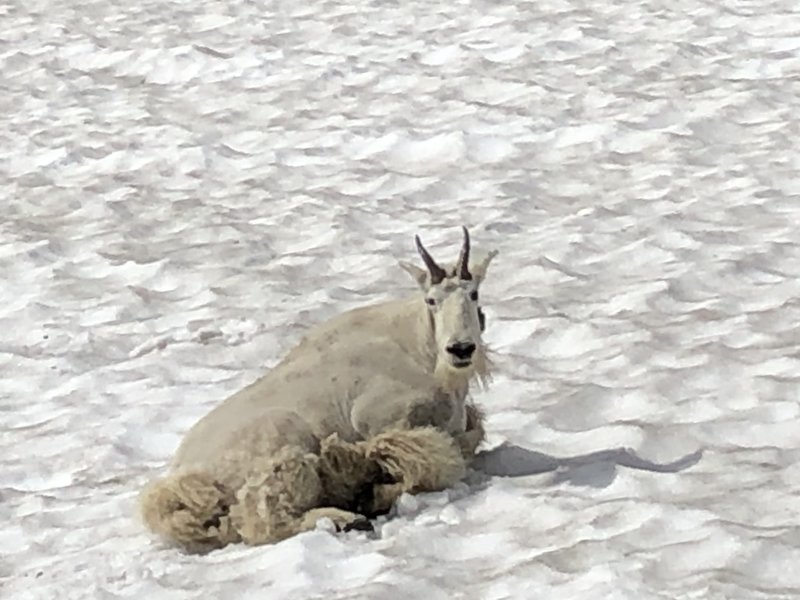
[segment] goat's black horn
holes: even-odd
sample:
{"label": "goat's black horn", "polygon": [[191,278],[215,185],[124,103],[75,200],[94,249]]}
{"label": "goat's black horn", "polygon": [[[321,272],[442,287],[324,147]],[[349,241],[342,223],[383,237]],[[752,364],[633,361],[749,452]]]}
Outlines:
{"label": "goat's black horn", "polygon": [[456,270],[460,279],[463,280],[472,280],[473,277],[469,270],[470,242],[470,238],[469,233],[466,227],[462,227],[464,238],[463,243],[457,264]]}
{"label": "goat's black horn", "polygon": [[445,270],[440,267],[435,261],[424,247],[418,235],[415,238],[417,249],[425,264],[428,269],[431,276],[431,284],[437,284],[444,280],[446,276]]}

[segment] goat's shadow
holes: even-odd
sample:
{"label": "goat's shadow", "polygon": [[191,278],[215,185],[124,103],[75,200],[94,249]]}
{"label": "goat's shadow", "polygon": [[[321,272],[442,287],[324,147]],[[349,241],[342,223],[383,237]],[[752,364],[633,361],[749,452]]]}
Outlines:
{"label": "goat's shadow", "polygon": [[[677,473],[695,466],[702,458],[703,450],[699,449],[671,462],[657,463],[637,456],[633,450],[626,448],[609,449],[570,457],[556,457],[505,442],[497,447],[479,452],[471,463],[464,492],[469,495],[490,487],[492,479],[498,477],[522,477],[549,473],[554,474],[548,484],[568,483],[572,485],[603,488],[612,484],[620,467],[659,473]],[[388,515],[377,516],[377,523],[382,523],[399,513],[395,503]]]}
{"label": "goat's shadow", "polygon": [[472,466],[478,480],[472,483],[485,483],[488,477],[518,477],[548,473],[554,473],[552,483],[556,484],[566,482],[575,485],[600,488],[609,486],[614,480],[619,467],[623,467],[660,473],[676,473],[692,467],[700,461],[703,451],[699,449],[676,460],[668,463],[656,463],[637,456],[631,449],[621,448],[599,451],[583,455],[559,458],[511,444],[505,443],[495,448],[478,453],[473,461]]}

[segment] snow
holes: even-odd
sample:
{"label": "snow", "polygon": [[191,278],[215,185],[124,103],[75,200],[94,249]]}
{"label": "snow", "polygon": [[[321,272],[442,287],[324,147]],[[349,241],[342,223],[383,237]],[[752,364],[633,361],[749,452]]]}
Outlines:
{"label": "snow", "polygon": [[[797,535],[800,512],[800,191],[796,125],[800,120],[800,8],[791,0],[587,2],[547,0],[496,3],[480,0],[379,2],[321,1],[130,2],[29,0],[0,6],[3,30],[0,43],[0,279],[0,596],[14,600],[108,598],[402,598],[499,600],[509,598],[632,599],[786,599],[800,596]],[[271,547],[232,546],[204,557],[186,556],[149,538],[134,516],[137,491],[164,467],[185,431],[211,407],[274,365],[309,325],[349,308],[405,293],[414,288],[394,262],[414,258],[413,235],[419,232],[436,257],[455,256],[461,223],[470,226],[476,253],[501,250],[482,293],[498,369],[493,386],[474,395],[488,414],[488,445],[466,482],[449,491],[401,499],[392,517],[378,521],[375,534],[312,531]]]}

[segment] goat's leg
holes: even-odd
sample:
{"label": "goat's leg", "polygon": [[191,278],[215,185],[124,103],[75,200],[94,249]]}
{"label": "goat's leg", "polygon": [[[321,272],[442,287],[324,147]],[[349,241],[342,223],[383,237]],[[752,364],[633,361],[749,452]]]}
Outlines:
{"label": "goat's leg", "polygon": [[145,524],[163,539],[190,552],[203,553],[241,540],[231,522],[230,507],[236,501],[233,492],[209,474],[202,472],[174,473],[155,481],[144,490],[139,499],[140,513]]}
{"label": "goat's leg", "polygon": [[473,404],[467,404],[465,408],[466,412],[466,423],[465,432],[455,435],[455,439],[459,445],[463,456],[469,463],[474,458],[477,448],[485,438],[485,431],[483,425],[484,416],[482,411]]}
{"label": "goat's leg", "polygon": [[351,511],[358,511],[365,495],[369,495],[374,484],[386,481],[378,461],[367,457],[367,442],[348,442],[340,439],[335,432],[321,442],[319,471],[323,487],[324,505]]}
{"label": "goat's leg", "polygon": [[[466,406],[467,420],[465,432],[454,436],[455,441],[458,445],[464,459],[467,464],[474,458],[476,449],[485,438],[485,432],[483,426],[483,413],[472,404]],[[381,482],[373,487],[370,502],[370,514],[379,514],[388,512],[393,504],[402,493],[409,491],[407,483]]]}
{"label": "goat's leg", "polygon": [[358,530],[371,531],[373,528],[367,517],[358,513],[348,511],[333,507],[322,507],[313,509],[305,513],[299,521],[298,527],[298,531],[306,531],[315,529],[319,521],[326,518],[332,521],[337,531],[345,531]]}
{"label": "goat's leg", "polygon": [[318,471],[319,457],[296,446],[288,446],[280,449],[272,456],[255,458],[249,468],[244,483],[236,492],[237,503],[231,508],[232,523],[245,543],[252,545],[274,543],[289,537],[303,530],[301,519],[304,514],[320,504],[322,488]]}
{"label": "goat's leg", "polygon": [[321,457],[294,446],[283,448],[271,457],[256,459],[244,484],[236,493],[238,503],[231,508],[232,522],[244,542],[251,545],[275,543],[299,533],[314,529],[319,519],[329,518],[338,530],[365,529],[367,520],[362,515],[327,505]]}
{"label": "goat's leg", "polygon": [[406,492],[413,493],[443,490],[452,486],[462,479],[466,471],[466,463],[459,446],[452,436],[432,427],[423,427],[404,430],[392,430],[381,433],[367,441],[367,457],[375,460],[381,468],[395,483],[377,485],[374,489],[371,510],[375,513],[385,512],[400,495]]}

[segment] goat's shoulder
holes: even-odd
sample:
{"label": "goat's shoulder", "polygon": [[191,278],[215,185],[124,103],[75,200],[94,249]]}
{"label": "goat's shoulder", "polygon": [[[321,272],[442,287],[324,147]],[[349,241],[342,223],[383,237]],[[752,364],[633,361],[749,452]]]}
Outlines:
{"label": "goat's shoulder", "polygon": [[379,329],[391,325],[408,317],[412,306],[408,298],[396,300],[391,300],[359,307],[342,313],[317,327],[317,331],[335,330],[370,329]]}
{"label": "goat's shoulder", "polygon": [[391,300],[349,310],[311,328],[303,337],[291,352],[291,355],[310,351],[329,348],[334,345],[347,344],[353,340],[392,336],[393,331],[402,326],[410,313],[408,300]]}

